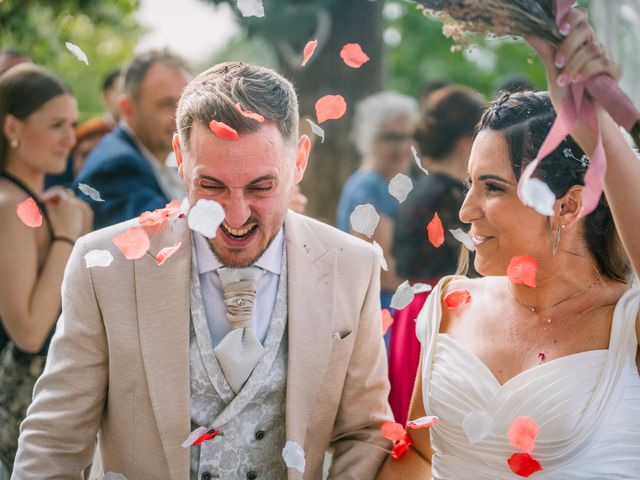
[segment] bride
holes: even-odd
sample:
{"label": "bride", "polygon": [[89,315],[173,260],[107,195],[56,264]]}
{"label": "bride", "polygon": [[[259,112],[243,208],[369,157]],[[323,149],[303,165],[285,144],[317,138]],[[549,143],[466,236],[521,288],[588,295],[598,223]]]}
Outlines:
{"label": "bride", "polygon": [[[554,215],[547,217],[524,205],[517,196],[517,183],[523,169],[535,156],[567,94],[567,84],[605,73],[619,80],[620,72],[597,42],[583,10],[572,10],[564,20],[572,26],[569,35],[555,51],[548,45],[532,39],[547,68],[550,94],[528,92],[505,95],[491,104],[482,118],[469,160],[469,190],[460,212],[461,221],[470,224],[470,235],[476,246],[474,266],[485,278],[472,280],[462,276],[446,277],[438,284],[418,318],[416,331],[422,346],[422,358],[409,417],[439,416],[439,423],[427,430],[411,430],[413,445],[399,460],[387,459],[379,479],[415,479],[498,480],[530,476],[537,479],[637,479],[640,475],[640,386],[638,344],[640,336],[640,291],[629,287],[632,270],[640,271],[640,162],[606,112],[596,107],[608,162],[604,194],[594,212],[581,218],[583,182],[589,160],[582,152],[593,152],[597,140],[581,123],[535,170],[534,176],[544,181],[555,194]],[[533,257],[538,265],[534,289],[505,276],[509,263],[517,256]],[[451,293],[467,290],[470,303],[449,309],[444,300]]]}

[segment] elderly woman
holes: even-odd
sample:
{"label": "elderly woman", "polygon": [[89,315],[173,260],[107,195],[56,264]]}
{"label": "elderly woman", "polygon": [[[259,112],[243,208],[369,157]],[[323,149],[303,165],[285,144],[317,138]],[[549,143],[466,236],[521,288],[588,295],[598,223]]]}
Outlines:
{"label": "elderly woman", "polygon": [[383,309],[388,307],[393,293],[402,280],[397,277],[391,251],[395,218],[399,203],[388,191],[390,180],[399,173],[407,173],[412,162],[411,144],[413,132],[418,115],[417,102],[410,97],[391,91],[384,91],[368,97],[358,104],[354,118],[352,138],[362,157],[362,166],[346,182],[343,188],[337,211],[337,225],[341,230],[353,233],[350,223],[350,216],[357,205],[372,204],[380,216],[380,220],[372,238],[382,247],[389,269],[381,273],[381,301]]}
{"label": "elderly woman", "polygon": [[[567,84],[604,73],[619,79],[619,71],[597,43],[584,11],[572,10],[563,21],[571,31],[555,52],[547,43],[533,39],[547,68],[550,95],[531,93],[505,94],[484,113],[468,164],[470,188],[459,214],[462,221],[470,225],[470,235],[476,246],[474,265],[485,278],[445,277],[434,290],[417,320],[417,333],[422,345],[422,360],[409,417],[438,416],[440,421],[429,430],[412,431],[413,447],[398,461],[388,460],[379,478],[506,480],[521,477],[570,480],[604,478],[637,479],[640,465],[640,383],[638,354],[640,291],[630,287],[631,266],[640,270],[640,163],[609,115],[596,105],[608,164],[604,192],[595,211],[581,217],[586,169],[590,162],[582,153],[595,151],[596,138],[581,122],[533,173],[552,190],[556,198],[552,216],[544,216],[522,203],[515,190],[522,171],[534,159],[556,115],[569,93]],[[515,256],[532,256],[538,263],[535,283],[518,281],[517,275],[504,276]],[[450,293],[468,294],[471,301],[456,308],[445,300]]]}

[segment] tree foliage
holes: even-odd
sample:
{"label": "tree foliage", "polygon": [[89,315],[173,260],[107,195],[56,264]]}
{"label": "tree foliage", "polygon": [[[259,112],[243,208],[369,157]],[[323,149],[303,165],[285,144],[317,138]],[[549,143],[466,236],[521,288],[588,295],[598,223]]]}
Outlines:
{"label": "tree foliage", "polygon": [[[134,16],[140,0],[2,0],[0,4],[0,46],[16,48],[30,56],[34,62],[49,68],[67,81],[78,99],[82,118],[95,115],[102,111],[99,95],[102,80],[107,73],[130,59],[140,33],[140,28]],[[66,41],[76,44],[87,54],[90,63],[88,67],[76,59],[65,47]]]}

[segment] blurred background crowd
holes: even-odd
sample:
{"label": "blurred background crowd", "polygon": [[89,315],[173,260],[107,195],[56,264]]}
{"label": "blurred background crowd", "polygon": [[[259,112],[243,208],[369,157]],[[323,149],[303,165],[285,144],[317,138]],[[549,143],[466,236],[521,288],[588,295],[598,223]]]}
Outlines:
{"label": "blurred background crowd", "polygon": [[[265,17],[242,17],[234,1],[213,0],[123,0],[67,0],[31,2],[0,0],[0,119],[4,124],[0,148],[0,216],[4,233],[0,251],[0,379],[0,425],[20,417],[15,411],[26,409],[60,308],[60,290],[64,267],[74,240],[83,234],[139,215],[184,195],[171,149],[175,108],[182,89],[196,73],[220,61],[241,60],[275,68],[293,81],[298,91],[303,118],[315,121],[314,104],[324,94],[342,94],[348,103],[347,113],[340,119],[322,124],[324,139],[313,134],[309,122],[301,122],[302,131],[314,140],[309,169],[290,207],[381,245],[388,268],[381,276],[381,303],[396,320],[386,335],[392,391],[390,399],[397,421],[404,424],[420,352],[413,323],[429,292],[421,292],[403,309],[392,309],[393,294],[403,282],[434,284],[444,275],[455,273],[460,243],[447,230],[462,228],[457,212],[463,200],[467,161],[474,131],[484,104],[502,90],[541,89],[545,83],[543,69],[532,49],[516,39],[478,39],[473,45],[454,51],[452,42],[441,34],[441,25],[404,0],[264,0]],[[640,100],[640,62],[634,49],[640,42],[640,0],[580,2],[590,9],[600,36],[625,67],[624,87],[637,104]],[[47,213],[37,241],[25,242],[24,226],[15,218],[15,205],[31,195]],[[354,231],[350,219],[356,206],[371,203],[380,217],[372,237]],[[345,44],[358,42],[371,59],[357,70],[345,66],[338,54]],[[427,225],[437,213],[445,229],[444,243],[437,247],[427,240]],[[400,173],[411,180],[412,189],[402,202],[390,193],[389,184]],[[0,459],[10,469],[13,439],[0,434]],[[318,48],[306,67],[301,67],[303,46],[311,39],[318,39]],[[86,66],[65,47],[67,41],[79,46],[89,58]],[[16,376],[29,377],[16,389]]]}

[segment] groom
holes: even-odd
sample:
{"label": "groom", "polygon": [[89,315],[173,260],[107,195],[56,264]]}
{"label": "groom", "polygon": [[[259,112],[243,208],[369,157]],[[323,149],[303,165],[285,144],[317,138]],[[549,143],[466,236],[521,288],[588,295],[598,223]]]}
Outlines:
{"label": "groom", "polygon": [[[22,426],[13,479],[78,478],[93,458],[96,435],[104,472],[120,473],[129,479],[321,479],[325,450],[334,451],[329,478],[372,480],[391,445],[380,434],[381,423],[389,421],[387,369],[380,323],[378,258],[372,247],[333,228],[286,210],[295,184],[303,178],[311,145],[307,137],[298,138],[298,104],[292,85],[270,69],[229,62],[204,71],[185,88],[178,107],[174,147],[191,206],[201,199],[217,200],[227,216],[211,240],[188,228],[186,217],[175,214],[152,234],[149,252],[138,260],[126,260],[111,240],[138,223],[134,220],[92,233],[78,241],[68,265],[63,286],[63,312],[52,343],[45,371],[35,388],[34,401]],[[84,256],[94,249],[110,251],[114,259],[109,267],[86,267]],[[216,435],[196,446],[180,446],[198,428]],[[180,248],[159,267],[154,259],[159,250],[180,242]]]}

